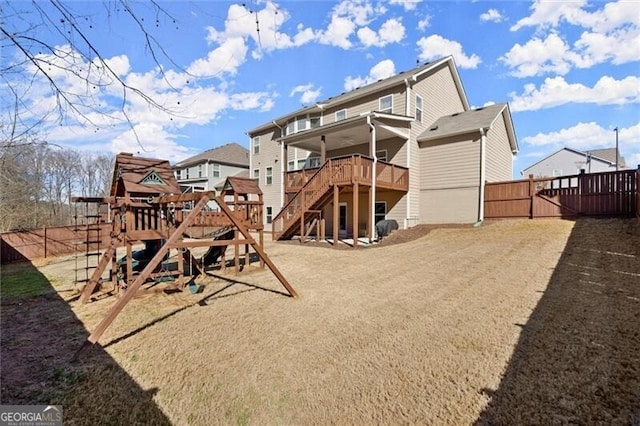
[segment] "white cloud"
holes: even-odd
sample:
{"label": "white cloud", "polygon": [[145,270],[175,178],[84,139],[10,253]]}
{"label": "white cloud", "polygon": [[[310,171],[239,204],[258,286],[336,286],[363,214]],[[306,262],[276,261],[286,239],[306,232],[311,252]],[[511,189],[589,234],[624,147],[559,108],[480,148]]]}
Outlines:
{"label": "white cloud", "polygon": [[391,0],[388,2],[392,5],[402,5],[406,11],[408,11],[415,10],[417,6],[421,1],[422,0]]}
{"label": "white cloud", "polygon": [[579,83],[568,84],[563,77],[547,78],[538,89],[534,84],[526,84],[523,92],[520,96],[513,93],[508,94],[511,99],[510,104],[512,111],[531,111],[558,106],[569,103],[583,103],[601,105],[618,105],[640,103],[640,78],[635,76],[628,76],[620,81],[608,76],[602,76],[592,88]]}
{"label": "white cloud", "polygon": [[420,31],[424,31],[430,26],[430,22],[432,18],[432,16],[431,15],[427,15],[418,22],[418,28]]}
{"label": "white cloud", "polygon": [[172,162],[176,162],[194,155],[194,151],[175,142],[176,135],[169,134],[163,127],[157,124],[142,123],[137,125],[132,129],[123,133],[110,142],[110,148],[112,153],[129,152],[139,153],[140,156],[166,159]]}
{"label": "white cloud", "polygon": [[[602,8],[594,10],[584,1],[561,2],[536,0],[531,7],[531,14],[520,20],[510,28],[512,32],[531,25],[540,32],[550,30],[554,32],[562,23],[586,29],[572,45],[565,43],[563,47],[567,56],[564,60],[557,59],[556,65],[560,64],[561,74],[565,74],[570,67],[587,68],[609,61],[616,65],[636,61],[640,58],[640,15],[636,1],[622,1],[606,3]],[[528,57],[525,65],[517,61],[511,66],[516,68],[515,75],[523,74],[521,68],[526,68],[528,73],[537,69],[539,73],[554,72],[553,66],[549,68],[548,56],[544,55],[536,60],[540,40],[536,38],[522,46],[516,44],[509,53],[517,51]],[[560,38],[553,33],[544,41],[549,41],[551,37]],[[534,50],[531,52],[521,52],[528,49]],[[566,34],[573,33],[566,30]],[[509,60],[506,65],[511,65]]]}
{"label": "white cloud", "polygon": [[216,49],[209,51],[206,57],[197,59],[190,64],[187,68],[188,73],[197,77],[205,78],[217,76],[222,78],[224,74],[235,75],[238,69],[246,60],[248,48],[243,38],[239,37],[231,37],[225,39]]}
{"label": "white cloud", "polygon": [[354,77],[348,76],[345,80],[344,86],[345,90],[349,91],[373,82],[390,77],[396,74],[395,65],[392,60],[387,59],[380,62],[371,68],[369,74],[365,77],[357,76],[359,77]]}
{"label": "white cloud", "polygon": [[317,100],[321,93],[321,88],[315,89],[313,83],[309,83],[305,85],[299,85],[293,88],[289,95],[290,97],[294,96],[299,93],[301,94],[300,101],[303,105],[307,105],[312,103]]}
{"label": "white cloud", "polygon": [[[542,147],[542,146],[555,148],[568,147],[580,150],[586,150],[602,148],[609,148],[615,146],[615,134],[611,128],[605,128],[594,122],[584,123],[581,122],[571,127],[548,133],[539,133],[535,135],[522,138],[521,143],[531,146]],[[634,167],[640,159],[640,123],[619,130],[620,152],[625,158],[627,166]]]}
{"label": "white cloud", "polygon": [[479,19],[483,22],[497,22],[495,23],[501,22],[504,18],[498,10],[496,9],[491,8],[486,12],[481,14]]}
{"label": "white cloud", "polygon": [[[361,27],[366,27],[377,17],[386,13],[386,8],[381,5],[374,6],[370,0],[344,0],[333,8],[331,15],[331,20],[326,30],[320,30],[315,33],[317,41],[322,44],[336,46],[347,50],[354,46],[351,36]],[[374,31],[369,29],[362,34],[365,40],[371,40],[373,36]],[[378,37],[384,36],[378,33]],[[386,34],[387,37],[392,34]],[[394,31],[393,27],[390,31]]]}
{"label": "white cloud", "polygon": [[475,54],[468,56],[464,53],[462,45],[458,42],[446,39],[438,35],[432,35],[428,37],[423,37],[418,40],[417,44],[420,50],[419,56],[419,60],[424,61],[428,61],[450,55],[454,57],[456,63],[460,68],[475,69],[481,62],[480,57]]}
{"label": "white cloud", "polygon": [[346,50],[352,47],[352,43],[349,39],[352,34],[354,33],[356,26],[352,21],[346,18],[338,16],[334,16],[327,29],[319,34],[318,39],[319,43],[340,47]]}
{"label": "white cloud", "polygon": [[512,47],[500,60],[512,69],[516,69],[511,74],[517,77],[529,77],[547,73],[551,73],[563,75],[569,72],[572,64],[578,62],[578,56],[574,53],[570,52],[569,46],[556,34],[551,34],[545,39],[533,38],[523,45],[517,44]]}
{"label": "white cloud", "polygon": [[405,28],[401,21],[398,19],[393,18],[386,21],[377,33],[368,27],[364,27],[358,30],[357,35],[362,44],[366,47],[374,46],[379,47],[383,47],[391,43],[395,43],[401,41],[405,35]]}

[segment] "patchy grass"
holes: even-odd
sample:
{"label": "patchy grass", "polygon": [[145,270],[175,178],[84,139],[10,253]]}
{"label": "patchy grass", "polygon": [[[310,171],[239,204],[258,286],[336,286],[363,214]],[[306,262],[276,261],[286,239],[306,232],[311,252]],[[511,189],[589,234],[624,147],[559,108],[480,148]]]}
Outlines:
{"label": "patchy grass", "polygon": [[0,268],[0,298],[26,298],[54,292],[52,285],[53,283],[36,268],[31,263],[19,263],[15,264],[2,265]]}

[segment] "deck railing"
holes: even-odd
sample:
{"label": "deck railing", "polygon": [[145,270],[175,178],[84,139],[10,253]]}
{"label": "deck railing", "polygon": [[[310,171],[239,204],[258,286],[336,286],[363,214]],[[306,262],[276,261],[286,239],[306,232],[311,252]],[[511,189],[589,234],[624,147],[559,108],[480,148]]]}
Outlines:
{"label": "deck railing", "polygon": [[[335,185],[351,185],[355,183],[367,186],[371,185],[373,165],[373,159],[360,155],[332,158],[328,160],[318,169],[305,170],[287,173],[285,180],[285,193],[294,193],[272,222],[273,240],[278,239],[295,225],[300,219],[302,214],[314,208],[319,201],[326,197],[330,189]],[[408,169],[403,167],[384,162],[378,162],[376,169],[376,184],[379,188],[403,191],[408,191]]]}

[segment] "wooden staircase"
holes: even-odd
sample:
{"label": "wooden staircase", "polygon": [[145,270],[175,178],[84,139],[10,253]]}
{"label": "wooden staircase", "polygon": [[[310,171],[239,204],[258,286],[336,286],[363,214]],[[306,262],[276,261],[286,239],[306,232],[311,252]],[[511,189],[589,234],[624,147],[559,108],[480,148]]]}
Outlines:
{"label": "wooden staircase", "polygon": [[[361,155],[352,155],[327,160],[316,172],[308,176],[308,171],[300,173],[306,181],[275,217],[272,223],[272,235],[274,240],[278,240],[290,238],[298,231],[304,228],[306,224],[316,218],[318,213],[332,200],[333,188],[337,185],[340,189],[357,183],[364,186],[371,185],[374,164],[372,159]],[[378,162],[375,170],[376,182],[379,188],[408,192],[408,169],[388,163]]]}

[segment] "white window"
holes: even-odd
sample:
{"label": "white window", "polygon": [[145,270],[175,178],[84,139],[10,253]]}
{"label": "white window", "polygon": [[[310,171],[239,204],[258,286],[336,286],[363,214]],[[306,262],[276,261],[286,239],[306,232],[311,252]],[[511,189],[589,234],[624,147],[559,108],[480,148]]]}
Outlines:
{"label": "white window", "polygon": [[310,128],[314,128],[322,126],[321,125],[321,117],[319,116],[311,116],[309,120],[310,124]]}
{"label": "white window", "polygon": [[259,154],[260,150],[260,141],[259,136],[255,136],[252,140],[253,150],[253,154]]}
{"label": "white window", "polygon": [[220,177],[221,173],[221,168],[220,164],[217,163],[213,163],[212,166],[212,176],[215,177]]}
{"label": "white window", "polygon": [[297,170],[299,170],[305,168],[306,162],[306,160],[304,159],[300,160],[298,160],[298,165]]}
{"label": "white window", "polygon": [[378,160],[378,161],[382,161],[386,162],[387,160],[387,149],[383,150],[376,151],[376,156]]}
{"label": "white window", "polygon": [[265,179],[266,185],[271,185],[272,183],[272,179],[273,175],[272,171],[272,167],[267,167],[266,170],[265,175]]}
{"label": "white window", "polygon": [[176,179],[179,180],[181,179],[181,171],[182,170],[178,169],[175,171],[176,177]]}
{"label": "white window", "polygon": [[306,161],[305,168],[316,168],[320,167],[320,158],[318,157],[308,157]]}
{"label": "white window", "polygon": [[336,111],[335,116],[335,121],[339,121],[344,120],[347,118],[346,111],[346,109],[341,109],[343,110]]}
{"label": "white window", "polygon": [[553,169],[552,176],[555,177],[562,176],[563,174],[562,169]]}
{"label": "white window", "polygon": [[393,98],[391,94],[383,97],[382,96],[379,100],[379,112],[392,113],[393,108],[392,101]]}
{"label": "white window", "polygon": [[257,182],[255,183],[259,184],[260,174],[260,170],[258,169],[254,169],[253,172],[253,179]]}
{"label": "white window", "polygon": [[189,168],[186,168],[185,171],[185,179],[189,179]]}
{"label": "white window", "polygon": [[294,171],[295,169],[295,160],[292,160],[288,161],[287,171]]}
{"label": "white window", "polygon": [[416,95],[415,104],[415,117],[416,121],[421,122],[422,122],[423,105],[422,104],[422,97]]}
{"label": "white window", "polygon": [[268,206],[266,208],[266,222],[267,224],[271,224],[272,223],[273,215],[273,211],[272,207]]}
{"label": "white window", "polygon": [[297,131],[302,131],[307,129],[307,119],[306,117],[297,120]]}
{"label": "white window", "polygon": [[285,129],[285,135],[290,135],[294,133],[295,133],[295,121],[292,121],[288,123]]}
{"label": "white window", "polygon": [[203,168],[201,163],[199,166],[198,164],[198,177],[201,178],[202,178],[203,174]]}

